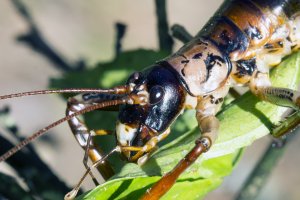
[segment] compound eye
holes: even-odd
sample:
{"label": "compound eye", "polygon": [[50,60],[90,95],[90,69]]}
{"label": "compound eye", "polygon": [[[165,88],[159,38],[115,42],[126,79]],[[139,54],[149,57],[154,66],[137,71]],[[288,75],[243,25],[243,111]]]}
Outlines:
{"label": "compound eye", "polygon": [[150,104],[156,104],[160,102],[163,98],[165,94],[165,92],[162,86],[155,86],[150,89],[149,101],[150,99]]}

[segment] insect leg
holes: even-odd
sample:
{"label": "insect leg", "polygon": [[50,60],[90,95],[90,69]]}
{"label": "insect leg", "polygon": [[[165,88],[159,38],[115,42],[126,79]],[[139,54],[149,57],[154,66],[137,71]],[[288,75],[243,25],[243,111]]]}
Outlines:
{"label": "insect leg", "polygon": [[[157,136],[152,137],[143,147],[143,148],[134,155],[131,159],[131,161],[136,161],[136,159],[139,166],[143,165],[149,158],[152,153],[156,150],[157,150],[157,143],[161,141],[166,138],[169,134],[170,133],[170,129],[169,127],[166,131]],[[147,153],[144,155],[142,154]]]}
{"label": "insect leg", "polygon": [[265,101],[281,106],[290,107],[296,110],[300,110],[300,92],[285,88],[280,88],[272,87],[269,79],[268,74],[259,72],[257,72],[252,78],[250,82],[250,90],[259,98]]}
{"label": "insect leg", "polygon": [[175,183],[177,179],[190,165],[194,163],[199,156],[204,152],[205,152],[209,149],[211,145],[211,140],[206,136],[200,138],[196,140],[194,148],[177,164],[174,169],[163,176],[163,177],[148,190],[146,192],[141,198],[140,200],[157,200],[165,194]]}
{"label": "insect leg", "polygon": [[95,162],[90,166],[88,167],[86,171],[77,184],[70,192],[65,195],[64,199],[67,200],[73,200],[76,196],[79,190],[81,185],[86,177],[91,171],[92,169],[97,167],[97,166],[101,165],[103,161],[104,161],[111,155],[115,152],[120,152],[120,148],[121,147],[117,146],[107,154],[105,155],[100,159]]}
{"label": "insect leg", "polygon": [[229,87],[225,86],[215,91],[215,92],[210,95],[198,99],[196,118],[198,122],[198,125],[202,133],[201,137],[195,141],[195,145],[191,151],[173,168],[173,170],[164,175],[160,180],[142,196],[141,200],[156,200],[163,196],[175,183],[177,179],[189,166],[193,164],[196,160],[202,153],[207,152],[216,139],[218,134],[219,126],[219,120],[215,116],[219,110],[223,102],[223,98],[228,93]]}
{"label": "insect leg", "polygon": [[[91,131],[90,130],[87,142],[87,146],[85,150],[84,158],[83,159],[83,163],[86,169],[88,169],[89,165],[88,167],[88,159],[90,147],[92,135],[93,132]],[[89,174],[92,178],[93,181],[95,185],[99,185],[98,181],[97,180],[93,174],[91,170],[89,173]]]}
{"label": "insect leg", "polygon": [[147,153],[138,159],[137,164],[140,166],[144,165],[155,151],[159,149],[157,148],[159,147],[155,146],[153,147],[149,150],[148,151]]}
{"label": "insect leg", "polygon": [[[68,121],[70,127],[76,139],[80,145],[85,151],[85,155],[83,160],[85,168],[88,168],[87,162],[89,156],[93,163],[101,159],[104,155],[104,154],[101,148],[95,145],[92,139],[93,135],[103,135],[111,132],[100,130],[96,132],[91,132],[87,127],[85,123],[77,117],[75,117]],[[108,95],[88,93],[86,94],[80,95],[73,97],[68,100],[68,106],[66,111],[66,115],[69,115],[75,112],[83,109],[88,106],[92,105],[93,103],[97,103],[116,97],[113,95]],[[105,180],[109,178],[114,174],[113,170],[107,161],[105,161],[97,167],[102,176]],[[91,177],[95,180],[94,176],[90,173]]]}
{"label": "insect leg", "polygon": [[158,149],[156,144],[166,138],[169,134],[170,133],[170,129],[169,127],[166,131],[159,135],[153,137],[143,146],[142,147],[138,146],[125,146],[119,147],[123,150],[121,151],[135,151],[137,152],[134,156],[130,158],[130,161],[137,161],[137,164],[141,166],[142,165],[149,159],[150,155]]}
{"label": "insect leg", "polygon": [[[87,141],[87,147],[85,148],[85,152],[83,160],[83,163],[86,169],[88,169],[89,168],[88,163],[89,154],[90,156],[95,155],[97,155],[97,153],[102,152],[100,148],[96,146],[97,150],[96,152],[93,152],[93,148],[92,150],[91,145],[92,138],[93,136],[98,135],[100,136],[112,134],[112,131],[106,130],[100,129],[102,130],[89,131],[89,133]],[[99,184],[92,172],[91,170],[89,173],[92,178],[93,181],[95,185],[99,185]],[[95,160],[94,158],[93,160]]]}

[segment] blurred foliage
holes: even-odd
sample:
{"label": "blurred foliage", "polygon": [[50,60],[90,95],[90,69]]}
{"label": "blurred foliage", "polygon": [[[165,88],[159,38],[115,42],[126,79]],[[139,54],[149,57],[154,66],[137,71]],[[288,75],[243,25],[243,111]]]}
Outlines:
{"label": "blurred foliage", "polygon": [[[220,185],[224,176],[229,175],[242,154],[240,149],[270,132],[275,125],[279,123],[281,115],[287,110],[264,102],[260,102],[248,92],[240,98],[227,104],[218,115],[221,122],[220,135],[216,143],[210,151],[199,158],[179,179],[173,188],[165,195],[162,199],[201,199],[210,191]],[[66,71],[62,78],[51,79],[51,88],[109,88],[116,85],[124,84],[129,75],[135,71],[139,71],[168,55],[172,48],[172,41],[168,34],[167,14],[165,8],[165,1],[159,0],[155,2],[164,6],[157,6],[160,46],[166,52],[140,49],[126,52],[117,51],[117,56],[113,61],[99,64],[95,67],[78,72],[69,69],[81,69],[84,64],[81,60],[71,67],[53,50],[45,42],[25,6],[18,0],[12,0],[20,15],[28,22],[30,29],[29,33],[18,37],[19,41],[24,42],[52,62]],[[81,199],[137,199],[153,184],[159,179],[161,175],[171,170],[192,147],[196,138],[200,135],[194,115],[194,111],[186,111],[176,122],[172,127],[172,132],[166,140],[159,144],[160,148],[142,168],[132,163],[127,163],[116,155],[109,160],[116,173],[110,180],[86,194],[78,198]],[[57,192],[49,191],[38,188],[36,193],[23,190],[13,178],[0,173],[1,189],[0,199],[3,195],[12,199],[60,199],[62,194]],[[276,68],[272,73],[273,85],[284,87],[295,88],[299,84],[300,74],[299,66],[300,52],[285,61],[280,68]],[[85,115],[87,125],[92,129],[102,128],[114,130],[117,113],[109,112],[99,112],[95,111]],[[99,145],[107,152],[116,145],[114,136],[103,136],[96,139]],[[45,185],[59,186],[54,183],[49,183],[48,179],[40,179]],[[34,173],[37,177],[43,178],[39,173],[47,177],[44,172]],[[24,176],[30,175],[30,168],[26,168]],[[183,31],[184,39],[189,40],[190,36]],[[6,185],[10,185],[10,190],[5,189]],[[17,161],[16,170],[20,172]],[[39,197],[38,192],[45,196]],[[69,190],[65,185],[63,190]],[[168,44],[161,43],[169,40]],[[27,188],[31,189],[30,182]],[[29,177],[27,181],[34,180]],[[37,186],[42,186],[39,181]],[[61,180],[55,180],[57,184]],[[163,39],[165,37],[170,39]]]}
{"label": "blurred foliage", "polygon": [[[60,180],[56,175],[49,167],[39,156],[32,145],[30,144],[25,147],[21,151],[9,158],[6,162],[11,168],[11,169],[15,170],[17,176],[22,179],[22,185],[13,177],[0,173],[0,200],[2,196],[9,199],[60,199],[64,197],[65,193],[70,190],[63,181]],[[14,140],[19,142],[24,139],[19,131],[18,127],[10,115],[10,111],[9,107],[5,107],[0,110],[0,123],[2,128],[7,131]],[[15,145],[2,135],[0,133],[0,142],[1,146],[0,151],[0,155],[4,154],[7,150],[12,148]]]}

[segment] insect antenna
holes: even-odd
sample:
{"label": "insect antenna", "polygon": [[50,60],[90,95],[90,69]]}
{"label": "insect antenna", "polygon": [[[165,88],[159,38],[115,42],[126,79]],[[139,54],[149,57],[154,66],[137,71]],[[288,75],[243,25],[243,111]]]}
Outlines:
{"label": "insect antenna", "polygon": [[129,92],[129,87],[125,85],[126,86],[118,86],[114,88],[110,89],[106,89],[88,88],[74,88],[66,89],[48,90],[41,90],[35,91],[23,92],[19,93],[11,94],[0,96],[0,100],[8,99],[11,98],[15,98],[19,97],[37,95],[52,94],[71,93],[110,93],[121,94],[125,94]]}
{"label": "insect antenna", "polygon": [[91,170],[99,165],[104,161],[111,155],[115,152],[120,152],[121,150],[119,146],[117,146],[113,149],[107,154],[104,157],[97,161],[87,168],[84,174],[80,179],[76,186],[70,192],[66,194],[64,199],[67,200],[73,200],[76,196],[79,190],[81,185],[86,177],[91,171]]}
{"label": "insect antenna", "polygon": [[29,143],[45,133],[45,132],[54,127],[60,124],[73,118],[74,117],[88,112],[105,107],[114,106],[116,105],[128,103],[129,100],[130,102],[130,96],[126,96],[120,99],[107,101],[99,103],[98,104],[89,106],[83,109],[58,120],[45,127],[34,133],[29,137],[22,141],[18,144],[9,150],[4,154],[0,157],[0,162],[4,161],[5,160],[20,150]]}

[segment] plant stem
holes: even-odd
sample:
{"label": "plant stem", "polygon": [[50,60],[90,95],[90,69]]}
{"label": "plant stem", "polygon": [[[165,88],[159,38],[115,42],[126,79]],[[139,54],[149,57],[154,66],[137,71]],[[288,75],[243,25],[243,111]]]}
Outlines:
{"label": "plant stem", "polygon": [[126,25],[122,23],[118,22],[115,25],[116,33],[115,50],[115,56],[117,57],[122,51],[122,39],[124,38],[126,31]]}
{"label": "plant stem", "polygon": [[169,28],[167,19],[166,6],[166,0],[155,0],[156,9],[157,21],[158,30],[159,40],[159,44],[160,50],[166,51],[168,52],[172,52],[173,44],[174,43],[172,38],[169,33]]}
{"label": "plant stem", "polygon": [[28,25],[29,29],[28,33],[17,36],[17,41],[23,43],[27,45],[34,51],[35,51],[41,55],[54,65],[56,68],[64,72],[71,71],[77,71],[81,70],[85,68],[85,64],[84,60],[81,59],[72,64],[68,63],[64,57],[60,55],[57,51],[53,49],[43,36],[41,32],[38,28],[38,27],[34,21],[28,9],[22,1],[18,0],[11,0],[12,4],[15,8],[18,13],[24,20]]}
{"label": "plant stem", "polygon": [[182,26],[178,24],[176,24],[172,26],[171,30],[172,32],[172,36],[184,43],[186,43],[190,41],[191,39],[192,41],[193,36]]}

